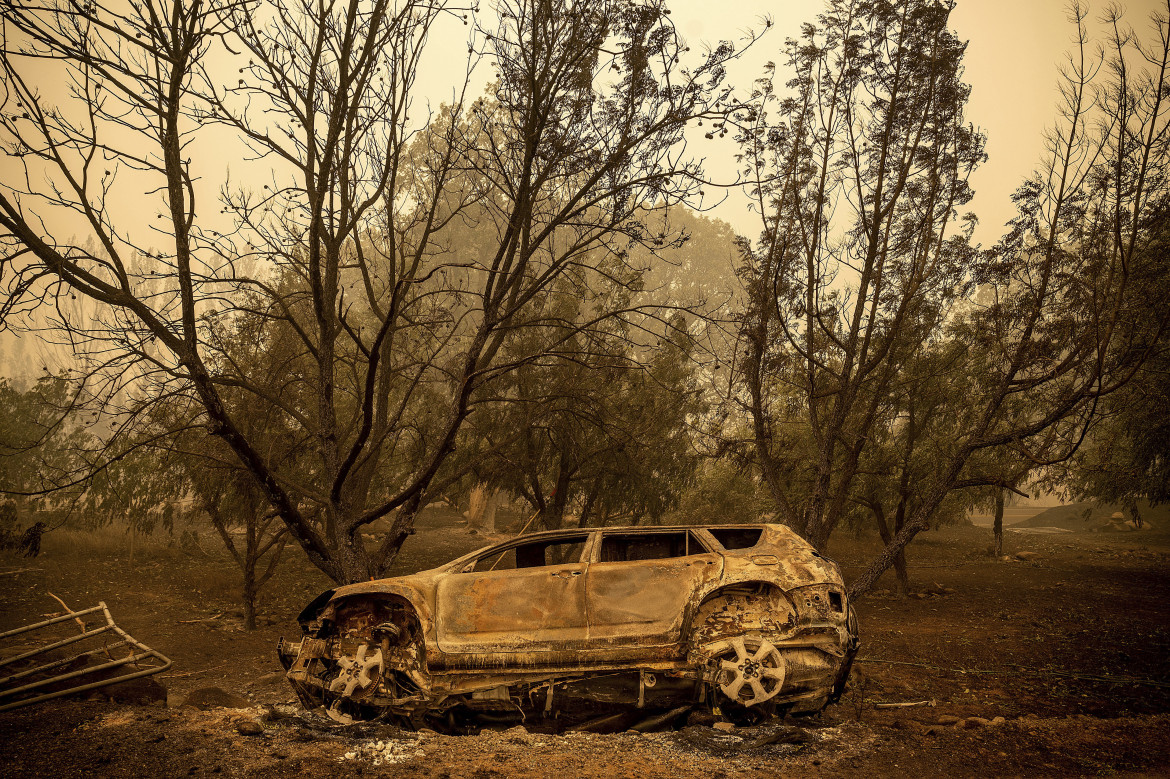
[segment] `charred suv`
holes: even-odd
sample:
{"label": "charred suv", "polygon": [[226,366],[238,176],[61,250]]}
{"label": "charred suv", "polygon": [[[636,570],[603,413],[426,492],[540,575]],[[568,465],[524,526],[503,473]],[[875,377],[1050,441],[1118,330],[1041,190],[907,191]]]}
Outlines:
{"label": "charred suv", "polygon": [[420,725],[439,717],[451,721],[457,712],[504,718],[531,706],[550,712],[564,699],[637,703],[703,702],[728,709],[813,713],[838,700],[858,646],[857,625],[837,566],[781,525],[717,525],[697,527],[637,527],[534,533],[476,551],[440,567],[411,575],[345,586],[323,593],[300,614],[303,636],[296,642],[281,640],[278,653],[301,702],[344,722],[392,715]]}

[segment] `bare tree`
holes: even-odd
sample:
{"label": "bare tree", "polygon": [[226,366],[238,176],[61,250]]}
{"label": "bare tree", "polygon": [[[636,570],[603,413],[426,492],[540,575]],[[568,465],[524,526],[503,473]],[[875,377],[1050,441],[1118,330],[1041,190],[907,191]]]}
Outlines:
{"label": "bare tree", "polygon": [[[145,0],[126,8],[62,0],[52,4],[16,2],[6,14],[4,140],[25,163],[26,176],[4,180],[0,198],[8,317],[78,294],[101,303],[103,326],[84,335],[102,339],[102,360],[112,383],[152,382],[136,406],[183,392],[197,400],[204,426],[224,441],[311,560],[337,582],[362,580],[386,570],[428,497],[463,475],[443,470],[478,389],[535,356],[500,358],[501,348],[519,329],[546,325],[524,312],[565,273],[606,273],[597,263],[620,261],[630,242],[653,244],[669,239],[640,229],[640,215],[658,202],[674,203],[699,190],[698,169],[687,154],[682,131],[697,118],[717,121],[731,109],[722,81],[730,43],[689,57],[661,2],[519,0],[496,3],[497,25],[470,38],[469,69],[481,59],[498,71],[493,94],[472,103],[458,90],[451,105],[428,115],[412,99],[420,58],[436,25],[468,11],[444,2],[259,3],[248,0],[171,5]],[[247,145],[240,167],[265,176],[264,185],[225,184],[216,216],[196,183],[207,145],[226,136]],[[313,456],[311,467],[284,468],[284,453],[264,450],[239,417],[262,402]],[[258,318],[254,337],[277,345],[278,362],[242,363],[224,337],[241,315]],[[73,96],[61,108],[51,105],[27,74],[41,60],[52,60],[70,80]],[[159,207],[147,239],[134,217],[119,214],[115,199],[124,189],[149,190]],[[453,254],[448,235],[466,219],[483,239],[479,253]],[[71,216],[93,241],[56,238],[61,211]],[[367,549],[362,530],[384,517],[393,520],[374,549]],[[223,58],[206,56],[211,49],[238,57],[227,85]]]}

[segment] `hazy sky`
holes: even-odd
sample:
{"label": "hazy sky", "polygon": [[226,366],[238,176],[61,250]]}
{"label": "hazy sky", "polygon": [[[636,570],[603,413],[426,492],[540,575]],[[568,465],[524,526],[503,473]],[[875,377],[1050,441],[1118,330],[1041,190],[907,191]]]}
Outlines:
{"label": "hazy sky", "polygon": [[[1059,69],[1072,45],[1074,30],[1067,17],[1067,0],[959,0],[951,21],[959,36],[969,42],[965,62],[966,80],[973,86],[967,118],[988,133],[988,161],[972,178],[977,198],[967,207],[981,217],[976,237],[986,244],[996,241],[1013,212],[1009,196],[1040,160],[1044,130],[1054,122]],[[772,17],[774,27],[740,60],[729,66],[729,81],[746,90],[769,59],[780,63],[783,40],[798,34],[801,23],[813,20],[825,8],[825,0],[667,0],[674,22],[692,45],[742,39],[747,28],[761,29],[764,15]],[[418,84],[436,102],[450,99],[452,85],[463,76],[464,62],[449,55],[456,46],[433,45],[424,60]],[[701,146],[710,173],[733,176],[735,146],[730,136]],[[745,210],[745,200],[733,197],[712,212],[743,233],[753,235],[758,231],[756,218]],[[1128,22],[1145,33],[1151,12],[1167,10],[1167,0],[1130,0],[1122,2]],[[1111,0],[1085,0],[1095,19]],[[468,28],[454,24],[436,37],[462,36]]]}
{"label": "hazy sky", "polygon": [[[1072,44],[1073,27],[1068,23],[1066,0],[960,0],[951,20],[960,37],[969,41],[966,59],[966,78],[973,88],[967,118],[988,133],[988,161],[972,178],[977,198],[967,207],[981,217],[976,239],[987,245],[997,240],[1012,212],[1010,194],[1040,160],[1044,129],[1053,124],[1059,68]],[[676,24],[692,45],[742,39],[746,28],[761,28],[761,18],[767,13],[775,21],[771,30],[744,58],[729,68],[729,81],[746,90],[768,60],[780,61],[784,39],[797,34],[801,23],[814,19],[824,6],[824,0],[668,0]],[[469,28],[455,22],[432,37],[420,71],[418,98],[437,104],[451,99],[452,85],[462,77],[465,62],[451,51],[464,51],[463,39]],[[230,167],[238,180],[243,172],[238,157],[217,146],[208,154],[197,154],[205,189],[198,195],[203,202],[213,200]],[[730,137],[702,145],[710,174],[726,180],[734,174],[735,145]],[[737,231],[752,237],[759,231],[757,218],[746,211],[743,197],[732,197],[713,210],[713,215],[728,221]],[[1124,4],[1129,22],[1145,33],[1150,13],[1166,10],[1167,0],[1130,0]],[[0,375],[12,375],[16,357],[10,337],[0,336]],[[62,89],[59,79],[47,75],[41,86],[47,96],[60,97]],[[153,213],[159,206],[122,202],[117,205],[136,213]],[[0,158],[0,175],[9,180],[15,169],[11,159]],[[1106,0],[1087,0],[1095,15],[1106,6]],[[204,204],[199,213],[215,212]]]}
{"label": "hazy sky", "polygon": [[[951,20],[960,37],[967,40],[966,79],[973,87],[967,118],[987,132],[989,161],[976,173],[973,182],[977,195],[970,207],[982,220],[977,236],[986,243],[995,240],[1011,213],[1009,195],[1039,160],[1044,129],[1053,122],[1059,67],[1072,43],[1073,27],[1067,22],[1067,0],[959,0]],[[780,63],[784,38],[796,35],[802,22],[813,20],[823,9],[825,0],[667,0],[675,23],[692,45],[742,39],[748,27],[760,29],[763,16],[769,14],[775,24],[748,54],[728,68],[730,82],[747,89],[769,59]],[[469,28],[451,20],[433,32],[417,82],[416,98],[438,103],[451,100],[453,85],[462,79],[466,62],[451,51],[461,51]],[[205,199],[213,199],[229,168],[240,175],[242,165],[231,166],[231,154],[225,154],[220,138],[211,138],[211,153],[202,155]],[[703,144],[709,171],[725,179],[733,175],[735,146],[730,136],[722,140]],[[758,227],[740,199],[733,199],[713,212],[743,233],[754,234]],[[1144,32],[1150,12],[1167,9],[1167,0],[1129,0],[1123,3],[1129,22]],[[47,74],[40,87],[51,100],[64,96],[59,76]],[[10,159],[0,158],[0,171],[7,179],[15,169]],[[1111,0],[1085,0],[1095,15]],[[220,54],[228,70],[235,70],[234,56]]]}
{"label": "hazy sky", "polygon": [[[1043,131],[1054,122],[1059,67],[1073,43],[1074,29],[1067,20],[1067,0],[959,0],[951,22],[961,39],[969,41],[965,62],[967,82],[973,86],[966,116],[988,134],[988,160],[973,177],[976,199],[967,207],[981,217],[976,237],[986,244],[994,242],[1013,213],[1009,196],[1041,158]],[[796,35],[802,22],[813,20],[824,6],[823,0],[733,0],[717,3],[700,0],[670,0],[674,21],[690,39],[711,41],[732,36],[766,13],[774,20],[774,29],[731,74],[735,83],[746,87],[767,59],[776,59],[784,38]],[[1151,12],[1166,11],[1166,0],[1131,0],[1123,3],[1129,23],[1144,33]],[[741,232],[754,234],[757,226],[734,200],[714,212]],[[1087,0],[1094,19],[1106,5],[1105,0]],[[728,158],[734,152],[730,145],[726,149]]]}

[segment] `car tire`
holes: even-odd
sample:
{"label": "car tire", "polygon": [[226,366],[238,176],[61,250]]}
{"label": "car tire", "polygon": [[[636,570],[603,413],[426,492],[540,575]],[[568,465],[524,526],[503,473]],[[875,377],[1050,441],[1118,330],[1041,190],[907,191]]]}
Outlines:
{"label": "car tire", "polygon": [[710,658],[709,665],[713,685],[732,704],[746,708],[750,708],[765,704],[777,696],[783,687],[786,671],[784,660],[777,649],[763,636],[748,634],[725,639],[706,646],[705,653]]}

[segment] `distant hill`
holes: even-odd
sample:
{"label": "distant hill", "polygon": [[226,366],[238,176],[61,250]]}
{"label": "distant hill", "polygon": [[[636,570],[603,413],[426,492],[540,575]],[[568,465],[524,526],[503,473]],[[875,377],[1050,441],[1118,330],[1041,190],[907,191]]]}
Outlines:
{"label": "distant hill", "polygon": [[[1020,528],[1055,527],[1073,531],[1088,531],[1100,528],[1109,522],[1114,512],[1122,512],[1126,521],[1130,517],[1120,506],[1090,502],[1081,502],[1051,508],[1009,526]],[[1146,503],[1141,503],[1138,508],[1145,523],[1157,529],[1165,529],[1170,527],[1170,505],[1162,505],[1153,509]]]}

